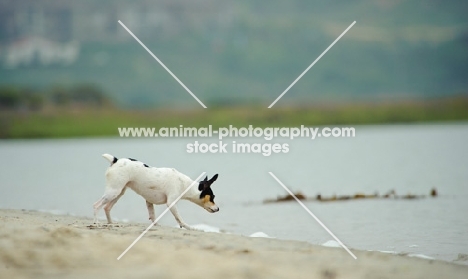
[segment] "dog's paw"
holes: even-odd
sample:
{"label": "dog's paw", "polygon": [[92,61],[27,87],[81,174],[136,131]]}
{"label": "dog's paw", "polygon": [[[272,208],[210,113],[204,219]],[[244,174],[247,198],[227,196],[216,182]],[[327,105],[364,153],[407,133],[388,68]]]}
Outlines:
{"label": "dog's paw", "polygon": [[184,224],[180,225],[181,228],[185,228],[186,230],[197,231],[204,231],[202,230],[197,228]]}
{"label": "dog's paw", "polygon": [[103,226],[101,223],[97,222],[96,222],[92,224],[87,226],[86,227],[90,229],[102,228]]}
{"label": "dog's paw", "polygon": [[112,223],[108,224],[103,224],[102,227],[105,228],[114,228],[123,227],[124,225],[116,223]]}

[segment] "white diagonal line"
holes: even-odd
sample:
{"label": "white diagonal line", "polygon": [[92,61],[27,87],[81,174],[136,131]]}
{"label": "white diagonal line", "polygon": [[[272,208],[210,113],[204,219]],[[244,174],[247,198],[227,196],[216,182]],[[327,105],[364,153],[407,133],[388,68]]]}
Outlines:
{"label": "white diagonal line", "polygon": [[308,213],[328,232],[350,255],[355,259],[357,259],[357,258],[341,241],[324,225],[308,208],[291,192],[275,175],[271,172],[268,173],[286,190],[306,211]]}
{"label": "white diagonal line", "polygon": [[207,108],[196,96],[195,94],[191,92],[189,88],[185,86],[185,84],[181,81],[166,67],[164,63],[149,50],[132,32],[132,31],[125,26],[119,19],[118,21],[122,26],[139,44],[157,61],[174,79],[192,96],[203,108]]}
{"label": "white diagonal line", "polygon": [[311,67],[315,65],[316,62],[321,59],[323,55],[325,55],[328,51],[343,35],[349,31],[356,22],[355,20],[336,40],[318,57],[305,71],[303,71],[301,75],[290,85],[285,89],[281,95],[277,97],[277,99],[267,108],[271,108],[279,99],[283,97],[283,95],[287,93],[294,84],[302,78],[302,76],[306,74]]}
{"label": "white diagonal line", "polygon": [[174,201],[159,215],[157,219],[148,226],[146,230],[137,237],[132,243],[116,260],[120,260],[143,236],[144,235],[167,213],[181,198],[184,195],[195,185],[197,181],[201,179],[206,172],[204,172],[195,180],[194,180],[192,184]]}

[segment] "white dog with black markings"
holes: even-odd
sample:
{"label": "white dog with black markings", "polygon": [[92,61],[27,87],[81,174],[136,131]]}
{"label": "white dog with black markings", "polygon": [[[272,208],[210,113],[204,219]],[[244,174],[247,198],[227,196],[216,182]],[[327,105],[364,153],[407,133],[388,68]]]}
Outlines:
{"label": "white dog with black markings", "polygon": [[[103,206],[108,223],[112,223],[110,212],[112,208],[118,200],[125,192],[127,188],[131,189],[144,198],[145,198],[150,220],[155,222],[154,204],[165,204],[168,206],[174,202],[189,186],[196,182],[192,181],[189,177],[172,168],[161,168],[151,167],[139,161],[129,158],[118,159],[110,154],[101,155],[111,163],[105,174],[106,178],[106,186],[104,194],[94,205],[94,223],[98,223],[97,216],[99,211]],[[218,207],[214,202],[215,195],[211,189],[211,185],[217,179],[218,175],[216,174],[209,181],[207,177],[202,181],[198,183],[198,187],[194,186],[180,198],[188,200],[202,207],[211,213],[219,211]],[[197,230],[186,224],[181,218],[175,205],[169,209],[182,229]]]}

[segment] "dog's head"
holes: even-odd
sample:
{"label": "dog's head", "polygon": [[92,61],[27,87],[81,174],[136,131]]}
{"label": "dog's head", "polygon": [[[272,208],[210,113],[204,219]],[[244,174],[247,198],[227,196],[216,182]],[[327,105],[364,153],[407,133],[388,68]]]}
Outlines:
{"label": "dog's head", "polygon": [[218,206],[214,203],[215,194],[214,196],[212,189],[211,188],[212,183],[218,178],[218,174],[215,174],[209,181],[207,176],[203,181],[200,181],[199,184],[198,188],[200,192],[201,190],[200,197],[201,206],[209,212],[212,213],[219,211],[219,210]]}

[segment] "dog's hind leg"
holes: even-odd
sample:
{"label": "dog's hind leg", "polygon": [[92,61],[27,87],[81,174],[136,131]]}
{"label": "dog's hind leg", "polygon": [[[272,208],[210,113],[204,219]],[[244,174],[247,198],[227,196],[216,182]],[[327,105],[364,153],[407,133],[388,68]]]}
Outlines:
{"label": "dog's hind leg", "polygon": [[146,204],[148,211],[149,216],[149,220],[151,220],[154,224],[155,220],[155,213],[153,204],[147,201],[146,200]]}
{"label": "dog's hind leg", "polygon": [[124,187],[119,195],[108,203],[107,204],[104,208],[104,209],[108,223],[109,224],[113,223],[112,222],[110,214],[110,212],[112,208],[115,204],[124,194],[126,190],[126,187]]}
{"label": "dog's hind leg", "polygon": [[101,197],[100,199],[93,204],[94,212],[94,218],[93,223],[96,224],[98,223],[97,215],[99,210],[102,206],[103,201],[104,197]]}
{"label": "dog's hind leg", "polygon": [[97,217],[97,215],[100,209],[104,206],[108,204],[112,201],[118,196],[119,196],[119,192],[115,191],[110,191],[112,192],[106,192],[99,200],[95,202],[93,206],[94,210],[94,222],[95,224],[99,223]]}

